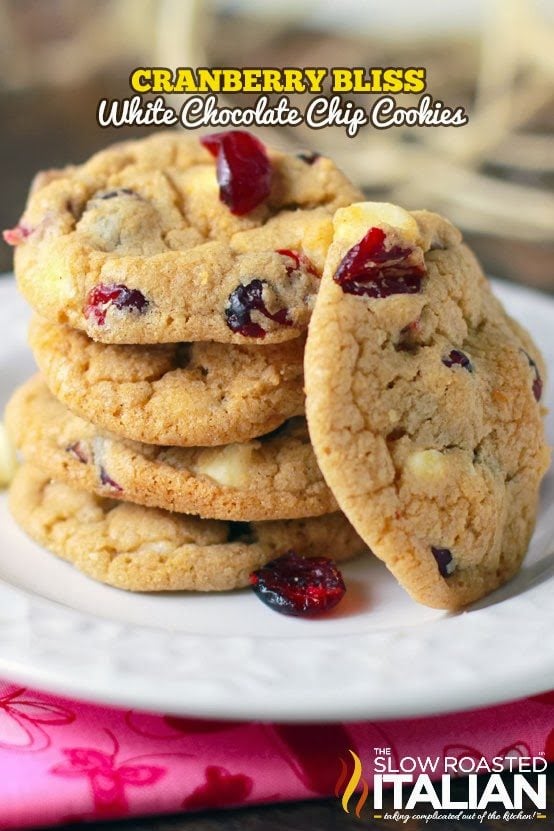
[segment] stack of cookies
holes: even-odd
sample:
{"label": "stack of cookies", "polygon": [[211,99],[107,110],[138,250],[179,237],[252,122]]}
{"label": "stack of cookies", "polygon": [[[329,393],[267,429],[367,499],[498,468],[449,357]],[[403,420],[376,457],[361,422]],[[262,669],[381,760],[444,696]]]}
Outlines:
{"label": "stack of cookies", "polygon": [[329,159],[272,152],[246,133],[228,133],[202,141],[173,133],[113,146],[81,166],[38,174],[22,222],[5,237],[16,246],[15,269],[20,289],[37,313],[30,326],[30,344],[41,373],[15,392],[6,413],[8,430],[25,460],[12,485],[11,506],[16,520],[34,539],[96,579],[130,590],[226,590],[246,585],[251,571],[289,550],[341,560],[353,556],[365,547],[342,513],[322,477],[310,443],[304,415],[303,360],[306,332],[332,232],[332,213],[360,196]]}
{"label": "stack of cookies", "polygon": [[38,314],[31,324],[30,342],[42,374],[16,392],[7,411],[8,428],[26,461],[12,485],[11,504],[16,519],[30,535],[95,578],[132,590],[223,590],[245,585],[252,570],[288,551],[342,560],[369,546],[415,600],[436,607],[457,610],[511,579],[521,565],[535,524],[540,483],[549,462],[542,417],[544,361],[528,333],[505,313],[457,229],[437,214],[364,201],[330,160],[314,155],[291,156],[268,150],[249,133],[233,131],[197,139],[168,134],[110,148],[83,165],[38,177],[21,223],[6,236],[16,249],[16,273],[21,290]]}

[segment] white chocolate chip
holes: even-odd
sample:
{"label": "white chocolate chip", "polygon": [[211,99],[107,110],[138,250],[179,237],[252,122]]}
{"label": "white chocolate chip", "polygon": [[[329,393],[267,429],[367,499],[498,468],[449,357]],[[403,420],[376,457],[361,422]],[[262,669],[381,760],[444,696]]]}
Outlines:
{"label": "white chocolate chip", "polygon": [[195,171],[195,176],[191,177],[187,179],[187,188],[191,194],[212,193],[217,193],[219,189],[214,167],[210,165],[203,168],[199,167]]}
{"label": "white chocolate chip", "polygon": [[334,216],[335,240],[350,247],[359,242],[371,227],[389,226],[396,230],[408,243],[417,244],[420,235],[418,224],[411,214],[399,207],[390,203],[372,202],[359,202],[337,210]]}
{"label": "white chocolate chip", "polygon": [[202,452],[194,468],[194,472],[207,476],[223,486],[240,488],[247,485],[249,480],[249,472],[252,454],[260,446],[260,442],[251,442],[244,444],[233,444],[220,448],[209,449]]}
{"label": "white chocolate chip", "polygon": [[407,470],[416,477],[424,479],[435,479],[444,475],[446,467],[446,462],[444,456],[440,451],[432,449],[415,451],[408,458],[406,464]]}
{"label": "white chocolate chip", "polygon": [[133,551],[134,554],[146,554],[169,555],[175,550],[174,543],[167,540],[159,540],[155,541],[147,541],[142,544]]}
{"label": "white chocolate chip", "polygon": [[0,421],[0,487],[7,487],[10,483],[16,471],[17,463],[15,452],[10,440],[4,424]]}

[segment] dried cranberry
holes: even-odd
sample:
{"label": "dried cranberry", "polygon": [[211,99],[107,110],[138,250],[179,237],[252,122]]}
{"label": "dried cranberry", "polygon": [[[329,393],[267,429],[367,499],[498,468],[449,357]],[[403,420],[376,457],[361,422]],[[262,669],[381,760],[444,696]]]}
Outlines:
{"label": "dried cranberry", "polygon": [[541,400],[543,389],[543,383],[536,363],[524,349],[523,351],[531,367],[534,371],[535,375],[532,386],[534,396],[537,402]]}
{"label": "dried cranberry", "polygon": [[86,451],[85,447],[81,441],[76,441],[65,448],[68,453],[69,453],[81,463],[88,463],[88,455]]}
{"label": "dried cranberry", "polygon": [[98,325],[104,325],[108,308],[112,305],[121,310],[135,311],[139,313],[144,313],[149,305],[148,301],[138,289],[130,289],[122,284],[113,284],[109,285],[101,284],[92,289],[88,295],[84,312],[87,319],[94,317]]}
{"label": "dried cranberry", "polygon": [[294,616],[313,616],[328,611],[339,603],[346,591],[342,575],[332,560],[324,557],[310,558],[297,555],[293,550],[272,561],[250,575],[250,582],[259,598],[271,608],[283,614]]}
{"label": "dried cranberry", "polygon": [[248,337],[264,338],[266,333],[262,327],[251,319],[252,311],[258,311],[269,319],[286,326],[291,326],[293,322],[288,319],[287,309],[282,309],[273,314],[269,312],[263,299],[264,282],[258,279],[254,279],[246,285],[240,284],[229,296],[225,313],[227,324],[232,331]]}
{"label": "dried cranberry", "polygon": [[119,188],[113,190],[102,193],[96,195],[96,198],[103,200],[108,200],[116,197],[125,196],[138,196],[135,191],[129,188]]}
{"label": "dried cranberry", "polygon": [[415,353],[422,345],[421,339],[422,327],[420,318],[419,318],[404,326],[400,331],[398,339],[394,346],[397,351],[402,352]]}
{"label": "dried cranberry", "polygon": [[290,249],[278,249],[276,253],[277,253],[293,260],[294,265],[286,265],[286,271],[288,276],[292,276],[294,271],[302,271],[317,277],[320,276],[314,265],[306,255],[297,251]]}
{"label": "dried cranberry", "polygon": [[459,350],[454,349],[450,351],[448,356],[442,358],[442,363],[447,367],[451,367],[454,365],[459,365],[471,373],[473,372],[473,366],[467,355]]}
{"label": "dried cranberry", "polygon": [[451,552],[449,549],[432,547],[431,549],[434,557],[437,563],[439,572],[442,577],[446,578],[452,575],[456,568],[456,565]]}
{"label": "dried cranberry", "polygon": [[297,158],[301,159],[303,161],[307,164],[311,166],[321,157],[321,153],[315,152],[301,152],[297,154]]}
{"label": "dried cranberry", "polygon": [[123,488],[114,480],[108,474],[103,466],[100,466],[99,469],[100,480],[101,484],[110,488],[118,492],[123,492]]}
{"label": "dried cranberry", "polygon": [[7,229],[2,232],[4,241],[9,245],[16,246],[22,243],[32,232],[30,228],[22,223],[20,223],[11,229]]}
{"label": "dried cranberry", "polygon": [[228,206],[234,215],[243,215],[251,211],[269,196],[271,180],[271,166],[264,145],[253,135],[245,131],[233,130],[204,136],[200,141],[216,159],[216,173],[220,191],[220,200]]}
{"label": "dried cranberry", "polygon": [[421,288],[421,281],[426,272],[422,251],[418,248],[396,246],[386,249],[384,244],[387,234],[381,229],[373,226],[358,243],[349,250],[342,260],[334,276],[334,280],[339,284],[345,293],[381,298],[400,293],[418,293]]}

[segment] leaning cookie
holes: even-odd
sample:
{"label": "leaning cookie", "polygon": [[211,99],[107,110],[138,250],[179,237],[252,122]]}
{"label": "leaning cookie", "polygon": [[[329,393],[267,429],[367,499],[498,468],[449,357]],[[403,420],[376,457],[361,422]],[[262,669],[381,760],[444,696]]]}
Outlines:
{"label": "leaning cookie", "polygon": [[151,444],[183,446],[210,446],[246,441],[275,429],[287,419],[304,412],[303,365],[304,338],[265,347],[209,343],[139,346],[98,344],[81,332],[37,318],[31,322],[29,340],[36,360],[52,392],[75,413],[107,430],[130,439]]}
{"label": "leaning cookie", "polygon": [[20,289],[31,305],[50,321],[68,324],[87,333],[93,339],[108,343],[171,343],[181,341],[261,342],[274,343],[296,338],[306,329],[332,233],[331,217],[334,210],[361,197],[359,193],[327,157],[297,156],[267,149],[250,134],[232,131],[208,139],[171,132],[114,145],[83,163],[37,179],[20,223],[3,236],[16,247],[15,270]]}
{"label": "leaning cookie", "polygon": [[542,357],[529,336],[505,314],[470,251],[461,243],[460,233],[438,215],[420,211],[410,213],[388,204],[364,203],[336,212],[334,236],[310,328],[305,359],[308,424],[319,465],[340,506],[362,537],[415,599],[436,608],[456,609],[481,597],[511,578],[521,565],[535,524],[539,485],[549,463],[540,403],[544,374]]}
{"label": "leaning cookie", "polygon": [[10,508],[17,522],[29,536],[94,579],[129,591],[223,591],[247,586],[250,572],[290,549],[307,556],[329,556],[338,561],[348,559],[364,550],[365,546],[341,513],[318,518],[260,523],[229,523],[192,517],[110,500],[50,479],[47,474],[25,463],[17,472],[10,490]]}
{"label": "leaning cookie", "polygon": [[51,394],[38,374],[15,392],[6,409],[6,425],[16,448],[54,478],[101,495],[149,506],[216,519],[247,521],[312,517],[337,511],[338,507],[318,468],[303,418],[291,419],[275,432],[258,440],[214,448],[186,448],[153,446],[123,440],[101,432],[90,423],[73,414]]}

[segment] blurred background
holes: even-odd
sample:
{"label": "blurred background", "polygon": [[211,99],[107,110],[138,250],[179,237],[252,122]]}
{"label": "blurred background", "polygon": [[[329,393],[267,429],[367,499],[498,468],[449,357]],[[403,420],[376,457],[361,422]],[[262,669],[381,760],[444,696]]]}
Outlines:
{"label": "blurred background", "polygon": [[[100,129],[95,122],[98,99],[130,97],[129,74],[135,66],[426,66],[429,94],[451,106],[464,106],[470,115],[469,125],[461,128],[395,128],[381,132],[368,125],[352,140],[338,127],[315,132],[303,127],[261,132],[263,138],[283,148],[312,148],[333,157],[370,197],[395,201],[407,207],[437,209],[459,224],[489,273],[554,292],[554,3],[550,0],[417,0],[344,0],[332,4],[325,0],[149,0],[0,0],[0,170],[1,176],[0,227],[12,227],[22,212],[29,182],[37,170],[80,161],[109,142],[150,132],[151,128]],[[0,243],[0,272],[11,269],[11,249]],[[256,96],[234,96],[231,103],[251,106]],[[397,97],[399,103],[414,105],[418,96]],[[367,105],[374,97],[362,96],[359,102]]]}

